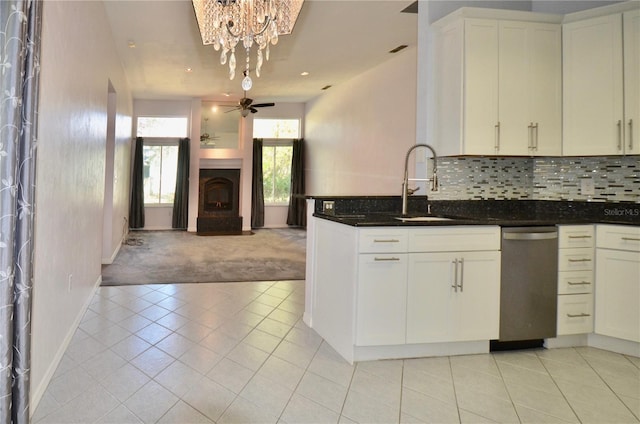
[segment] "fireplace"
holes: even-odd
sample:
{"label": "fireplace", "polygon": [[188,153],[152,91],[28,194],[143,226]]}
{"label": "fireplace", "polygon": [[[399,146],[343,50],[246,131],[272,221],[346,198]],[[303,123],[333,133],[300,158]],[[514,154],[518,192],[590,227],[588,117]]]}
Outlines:
{"label": "fireplace", "polygon": [[197,233],[207,233],[242,234],[242,219],[239,215],[240,169],[200,169],[199,182],[199,200],[197,226]]}

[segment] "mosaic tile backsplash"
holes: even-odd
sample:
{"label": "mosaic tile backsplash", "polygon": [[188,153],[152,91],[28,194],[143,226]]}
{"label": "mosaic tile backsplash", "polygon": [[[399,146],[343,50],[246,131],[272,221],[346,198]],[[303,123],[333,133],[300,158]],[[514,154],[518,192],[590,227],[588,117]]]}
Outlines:
{"label": "mosaic tile backsplash", "polygon": [[640,203],[640,156],[613,156],[609,157],[542,157],[538,158],[520,157],[438,157],[439,192],[429,194],[429,198],[436,200],[482,200],[493,199],[497,200],[514,199],[549,200],[575,200],[605,202],[629,202]]}

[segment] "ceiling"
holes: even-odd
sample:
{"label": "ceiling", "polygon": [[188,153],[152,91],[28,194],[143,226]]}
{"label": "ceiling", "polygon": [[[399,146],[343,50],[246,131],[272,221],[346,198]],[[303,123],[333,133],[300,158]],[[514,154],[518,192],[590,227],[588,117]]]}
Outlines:
{"label": "ceiling", "polygon": [[[253,87],[246,95],[258,101],[305,102],[322,93],[322,87],[339,84],[393,57],[389,51],[400,45],[416,46],[417,40],[417,13],[402,13],[402,10],[413,4],[414,0],[353,0],[306,0],[291,35],[281,36],[277,45],[271,47],[270,60],[263,63],[260,79],[253,76]],[[176,99],[197,98],[219,101],[235,101],[244,96],[240,84],[242,76],[240,69],[232,82],[228,77],[228,66],[219,64],[219,53],[210,45],[203,47],[191,0],[138,0],[130,1],[110,0],[104,2],[113,35],[134,99]],[[237,53],[238,70],[245,59],[244,53],[240,49]],[[252,49],[251,64],[256,64],[255,49]],[[309,72],[308,76],[300,76],[303,71]]]}

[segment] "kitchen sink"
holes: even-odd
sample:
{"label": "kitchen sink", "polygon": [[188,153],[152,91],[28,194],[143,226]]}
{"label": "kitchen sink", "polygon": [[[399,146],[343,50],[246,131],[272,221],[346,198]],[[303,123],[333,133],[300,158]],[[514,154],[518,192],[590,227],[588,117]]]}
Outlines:
{"label": "kitchen sink", "polygon": [[401,217],[394,217],[394,219],[399,220],[405,222],[418,222],[441,221],[448,221],[453,219],[451,218],[442,217],[434,216],[421,216],[409,217],[405,217],[399,216]]}

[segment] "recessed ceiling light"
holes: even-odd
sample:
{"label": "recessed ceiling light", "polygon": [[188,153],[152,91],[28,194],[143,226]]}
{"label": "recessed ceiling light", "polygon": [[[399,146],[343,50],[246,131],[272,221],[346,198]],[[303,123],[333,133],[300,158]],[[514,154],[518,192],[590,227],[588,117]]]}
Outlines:
{"label": "recessed ceiling light", "polygon": [[230,97],[231,95],[231,93],[227,92],[226,92],[222,94],[226,97]]}
{"label": "recessed ceiling light", "polygon": [[187,67],[185,71],[188,73],[190,73],[194,70],[192,68],[188,67]]}
{"label": "recessed ceiling light", "polygon": [[128,47],[131,48],[136,48],[136,45],[134,41],[130,40],[128,42]]}
{"label": "recessed ceiling light", "polygon": [[309,72],[305,71],[303,73],[302,71],[300,75],[303,76],[308,76],[309,74]]}

